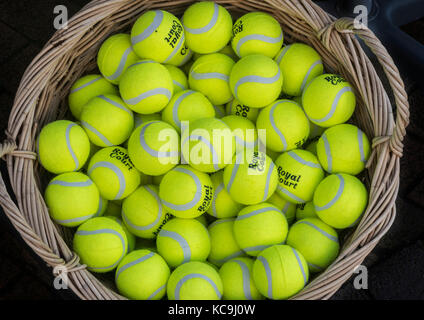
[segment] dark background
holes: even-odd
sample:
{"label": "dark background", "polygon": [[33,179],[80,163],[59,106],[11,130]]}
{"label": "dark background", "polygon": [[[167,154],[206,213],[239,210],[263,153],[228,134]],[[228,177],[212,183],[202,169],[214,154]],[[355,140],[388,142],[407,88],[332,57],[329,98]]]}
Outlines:
{"label": "dark background", "polygon": [[[424,162],[424,93],[412,76],[406,71],[402,71],[410,101],[411,123],[407,130],[408,134],[405,141],[404,156],[401,161],[401,182],[399,196],[397,202],[397,216],[393,226],[363,263],[368,267],[369,277],[369,290],[355,290],[350,279],[333,297],[333,299],[371,300],[376,299],[424,299],[424,174],[423,166]],[[89,0],[14,0],[10,1],[0,0],[0,63],[1,67],[0,78],[0,141],[4,140],[9,115],[20,80],[26,68],[54,32],[53,23],[54,17],[53,10],[56,5],[62,4],[68,7],[70,17],[76,13]],[[52,270],[23,242],[0,208],[0,300],[21,299],[77,299],[71,291],[58,291],[53,288],[53,279]],[[404,31],[424,44],[424,18],[402,27]],[[7,173],[3,160],[1,166],[1,173],[7,182]]]}

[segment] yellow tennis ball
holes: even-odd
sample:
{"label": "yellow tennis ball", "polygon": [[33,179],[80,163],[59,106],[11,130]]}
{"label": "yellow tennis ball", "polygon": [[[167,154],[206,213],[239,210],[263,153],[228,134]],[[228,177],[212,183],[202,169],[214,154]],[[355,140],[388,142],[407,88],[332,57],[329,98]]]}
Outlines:
{"label": "yellow tennis ball", "polygon": [[225,187],[227,191],[236,202],[247,205],[251,205],[266,201],[276,190],[278,181],[278,176],[277,169],[272,161],[267,155],[262,152],[253,152],[247,149],[246,153],[238,153],[233,161],[234,163],[227,166],[224,170],[224,174],[223,178]]}
{"label": "yellow tennis ball", "polygon": [[143,60],[130,66],[122,77],[119,85],[120,93],[122,98],[129,108],[138,113],[145,114],[157,113],[163,110],[169,102],[173,94],[173,83],[172,78],[167,68],[160,64],[150,60]]}
{"label": "yellow tennis ball", "polygon": [[206,261],[211,250],[211,241],[208,231],[203,224],[195,219],[188,219],[176,218],[167,222],[162,228],[157,236],[156,243],[158,252],[167,262],[173,268],[190,261]]}
{"label": "yellow tennis ball", "polygon": [[276,159],[276,164],[279,177],[279,181],[277,189],[278,194],[285,199],[293,203],[304,203],[312,200],[315,190],[324,177],[324,172],[315,155],[307,151],[298,149],[300,150],[294,150],[284,153]]}
{"label": "yellow tennis ball", "polygon": [[119,96],[111,95],[101,95],[91,100],[85,105],[81,114],[81,124],[85,130],[91,142],[96,145],[102,147],[107,147],[119,145],[126,141],[130,136],[134,127],[134,118],[133,113],[125,104]]}
{"label": "yellow tennis ball", "polygon": [[260,138],[262,142],[268,148],[274,151],[279,152],[287,151],[299,148],[304,144],[308,137],[310,129],[309,122],[302,109],[298,104],[290,100],[277,100],[277,101],[268,106],[260,111],[256,124],[259,131],[261,129],[266,130],[265,142],[262,135]]}
{"label": "yellow tennis ball", "polygon": [[198,119],[205,118],[215,118],[215,109],[209,100],[202,93],[191,90],[185,90],[177,93],[173,96],[169,103],[162,112],[162,120],[170,124],[179,132],[181,132],[181,122],[186,121],[191,122]]}
{"label": "yellow tennis ball", "polygon": [[235,64],[231,71],[230,78],[230,86],[233,96],[244,105],[254,108],[262,108],[277,100],[281,92],[283,81],[283,77],[280,69],[277,63],[270,58],[263,55],[256,54],[252,54],[241,59]]}
{"label": "yellow tennis ball", "polygon": [[340,124],[326,130],[319,140],[316,147],[318,158],[324,170],[330,173],[345,173],[353,175],[356,175],[363,171],[371,153],[370,143],[365,133],[355,126],[350,124]]}
{"label": "yellow tennis ball", "polygon": [[97,62],[98,67],[102,75],[108,80],[115,85],[119,84],[121,78],[129,66],[136,62],[139,58],[134,51],[132,47],[130,34],[116,34],[110,37],[103,42],[98,53]]}
{"label": "yellow tennis ball", "polygon": [[81,259],[81,263],[87,265],[88,270],[99,273],[104,273],[115,269],[127,253],[128,244],[126,235],[123,229],[118,222],[106,217],[97,217],[88,220],[79,226],[74,236],[73,243],[73,250],[78,254]]}
{"label": "yellow tennis ball", "polygon": [[254,260],[247,257],[239,257],[230,260],[224,263],[219,270],[219,274],[223,283],[224,291],[223,300],[260,300],[264,299],[256,287],[253,280],[253,268]]}
{"label": "yellow tennis ball", "polygon": [[193,56],[193,51],[189,48],[188,47],[186,43],[184,43],[180,48],[178,52],[169,60],[168,60],[167,64],[172,65],[179,67],[182,67],[186,65],[190,60]]}
{"label": "yellow tennis ball", "polygon": [[87,135],[81,127],[75,123],[67,120],[59,120],[47,124],[41,131],[37,140],[37,150],[39,162],[49,172],[56,174],[80,170],[86,162],[90,153],[90,143]]}
{"label": "yellow tennis ball", "polygon": [[166,295],[166,285],[170,275],[170,270],[164,259],[156,253],[149,250],[136,250],[125,256],[117,267],[115,275],[115,283],[121,295],[133,300],[160,300]]}
{"label": "yellow tennis ball", "polygon": [[263,250],[273,245],[283,244],[286,239],[288,231],[288,224],[285,215],[276,207],[266,202],[260,204],[244,207],[239,213],[234,223],[234,227],[233,227],[235,239],[244,252],[252,256],[256,256]]}
{"label": "yellow tennis ball", "polygon": [[208,174],[199,171],[187,165],[180,165],[171,170],[165,175],[160,183],[159,190],[159,196],[166,210],[170,213],[181,218],[195,218],[206,212],[209,208],[213,199],[214,191],[213,184]]}
{"label": "yellow tennis ball", "polygon": [[322,127],[329,127],[346,122],[352,115],[355,109],[356,103],[356,98],[351,85],[341,76],[333,74],[323,74],[312,80],[305,88],[302,95],[302,104],[306,114],[310,120],[312,122]]}
{"label": "yellow tennis ball", "polygon": [[146,115],[142,114],[135,113],[134,116],[134,130],[146,123],[152,121],[156,121],[161,120],[161,113],[145,114]]}
{"label": "yellow tennis ball", "polygon": [[232,47],[239,57],[243,57],[254,54],[261,54],[273,59],[280,49],[283,43],[283,31],[278,21],[269,14],[261,12],[251,12],[244,15],[235,22],[233,28],[233,32],[234,36],[232,40]]}
{"label": "yellow tennis ball", "polygon": [[180,139],[178,133],[172,126],[165,122],[161,121],[152,121],[144,124],[137,128],[131,135],[128,145],[128,153],[136,168],[141,172],[145,174],[155,176],[164,174],[170,170],[178,164],[180,159],[179,148]]}
{"label": "yellow tennis ball", "polygon": [[184,13],[182,20],[185,32],[187,46],[195,52],[198,53],[204,54],[217,52],[226,46],[232,37],[232,26],[233,24],[231,15],[225,8],[211,1],[206,1],[202,2],[198,2],[190,6]]}
{"label": "yellow tennis ball", "polygon": [[173,86],[174,90],[173,91],[174,95],[181,91],[187,90],[189,86],[188,85],[188,79],[184,72],[176,66],[167,64],[165,66],[168,70],[171,76],[173,82]]}
{"label": "yellow tennis ball", "polygon": [[315,210],[314,206],[313,201],[309,201],[311,202],[301,203],[303,204],[298,204],[296,210],[296,220],[301,220],[307,218],[318,218],[318,216]]}
{"label": "yellow tennis ball", "polygon": [[228,125],[232,132],[235,138],[236,146],[236,153],[242,152],[247,149],[255,149],[258,145],[258,134],[254,123],[246,118],[241,117],[234,115],[230,115],[220,119]]}
{"label": "yellow tennis ball", "polygon": [[234,235],[233,228],[235,219],[232,218],[228,219],[219,219],[212,223],[208,228],[209,233],[211,241],[211,248],[208,260],[217,266],[221,266],[223,264],[227,261],[233,258],[245,255],[244,251],[240,247],[237,242]]}
{"label": "yellow tennis ball", "polygon": [[259,113],[259,109],[249,107],[240,103],[237,99],[233,99],[233,100],[229,102],[226,106],[226,109],[227,115],[234,115],[249,119],[250,120],[255,123],[256,123],[257,118]]}
{"label": "yellow tennis ball", "polygon": [[281,211],[283,212],[286,218],[289,225],[291,225],[293,222],[295,218],[296,210],[296,204],[290,202],[285,199],[278,194],[278,192],[274,192],[274,194],[266,201],[269,203],[275,206]]}
{"label": "yellow tennis ball", "polygon": [[219,119],[213,118],[202,118],[189,123],[189,127],[182,129],[181,144],[182,154],[185,160],[194,168],[200,171],[210,173],[219,171],[231,163],[236,149],[235,139],[230,128],[226,123]]}
{"label": "yellow tennis ball", "polygon": [[234,201],[229,194],[226,189],[223,181],[223,177],[224,171],[222,170],[211,175],[210,177],[212,181],[214,189],[214,194],[211,206],[208,210],[207,213],[214,217],[219,219],[226,218],[236,217],[238,213],[244,206]]}
{"label": "yellow tennis ball", "polygon": [[229,77],[235,62],[225,54],[217,53],[214,53],[202,56],[195,61],[191,67],[189,74],[189,85],[191,89],[202,93],[215,105],[221,105],[227,103],[233,99],[229,83]]}
{"label": "yellow tennis ball", "polygon": [[217,270],[212,266],[205,262],[193,261],[181,265],[172,272],[167,285],[167,296],[169,300],[218,300],[222,299],[223,289],[222,281]]}
{"label": "yellow tennis ball", "polygon": [[275,59],[279,65],[285,80],[283,84],[282,93],[292,96],[300,96],[307,85],[315,78],[323,73],[323,64],[321,58],[314,48],[302,43],[296,43],[283,47],[275,58]]}
{"label": "yellow tennis ball", "polygon": [[307,262],[310,272],[313,273],[321,272],[331,264],[337,257],[339,250],[339,241],[337,232],[319,219],[315,218],[306,218],[297,222],[290,228],[287,239],[287,244],[300,252]]}
{"label": "yellow tennis ball", "polygon": [[140,181],[140,174],[133,164],[128,154],[127,150],[121,147],[109,147],[99,150],[91,159],[88,168],[88,174],[93,181],[97,186],[102,197],[108,200],[120,200],[125,198],[138,188]]}
{"label": "yellow tennis ball", "polygon": [[315,191],[313,198],[314,207],[317,214],[320,219],[327,224],[335,228],[340,229],[351,227],[359,220],[367,205],[368,199],[368,193],[366,188],[362,182],[357,178],[351,175],[345,174],[332,174],[325,178],[318,186]]}
{"label": "yellow tennis ball", "polygon": [[161,10],[152,10],[146,12],[139,17],[133,26],[131,32],[131,40],[134,50],[139,57],[143,59],[151,59],[160,63],[168,63],[173,64],[172,60],[180,53],[185,41],[184,36],[184,29],[179,19],[169,12]]}
{"label": "yellow tennis ball", "polygon": [[98,189],[90,178],[84,174],[79,172],[71,172],[62,174],[52,179],[45,190],[45,199],[51,218],[58,224],[69,227],[74,227],[79,225],[91,218],[100,215],[103,208]]}
{"label": "yellow tennis ball", "polygon": [[121,217],[111,216],[105,216],[119,223],[119,225],[123,228],[125,235],[126,233],[128,245],[127,252],[128,253],[132,252],[135,248],[136,243],[136,239],[135,235],[131,233],[123,222],[122,223]]}
{"label": "yellow tennis ball", "polygon": [[137,189],[123,201],[122,208],[122,218],[126,226],[131,233],[138,237],[149,239],[154,239],[157,235],[164,224],[173,217],[165,211],[158,195],[158,187],[153,185],[148,185],[146,186],[142,186]]}
{"label": "yellow tennis ball", "polygon": [[277,300],[286,299],[298,293],[307,284],[309,277],[309,272],[307,262],[300,252],[293,248],[287,245],[277,245],[266,249],[259,254],[253,266],[253,278],[256,286],[260,293],[270,299]]}
{"label": "yellow tennis ball", "polygon": [[72,114],[75,118],[79,120],[83,108],[89,101],[97,96],[102,95],[110,94],[115,95],[119,94],[118,88],[116,87],[102,76],[97,74],[91,74],[83,77],[77,80],[73,85],[71,89],[70,93],[68,97],[68,102],[70,110]]}
{"label": "yellow tennis ball", "polygon": [[215,111],[215,117],[219,119],[222,119],[225,115],[226,117],[226,111],[224,106],[222,105],[218,106],[213,106]]}

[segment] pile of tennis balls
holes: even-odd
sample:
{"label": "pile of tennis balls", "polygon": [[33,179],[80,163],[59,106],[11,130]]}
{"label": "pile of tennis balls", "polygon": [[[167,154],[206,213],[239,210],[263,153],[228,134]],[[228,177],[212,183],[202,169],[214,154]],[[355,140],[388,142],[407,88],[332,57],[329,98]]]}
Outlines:
{"label": "pile of tennis balls", "polygon": [[[41,130],[37,143],[40,164],[55,176],[45,189],[45,200],[52,218],[57,224],[74,229],[73,249],[90,271],[97,273],[113,273],[118,292],[131,299],[286,299],[299,292],[313,275],[326,269],[337,257],[340,249],[339,231],[357,225],[366,207],[368,195],[366,187],[356,176],[363,171],[370,156],[370,142],[357,126],[348,123],[356,106],[355,94],[350,84],[339,75],[325,73],[320,55],[311,47],[301,42],[283,46],[283,32],[279,23],[269,13],[249,12],[235,21],[225,8],[213,2],[198,2],[190,6],[180,19],[166,11],[159,10],[144,12],[132,27],[131,34],[114,34],[102,43],[97,60],[100,73],[83,76],[72,85],[68,101],[74,120],[61,120],[50,123]],[[211,138],[216,129],[223,134],[219,139]]]}

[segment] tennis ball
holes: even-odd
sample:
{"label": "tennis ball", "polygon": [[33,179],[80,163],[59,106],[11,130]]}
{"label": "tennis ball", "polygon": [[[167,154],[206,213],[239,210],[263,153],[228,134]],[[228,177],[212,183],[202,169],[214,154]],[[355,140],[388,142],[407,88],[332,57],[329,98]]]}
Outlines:
{"label": "tennis ball", "polygon": [[268,106],[260,111],[256,124],[258,130],[262,129],[266,131],[265,141],[261,135],[261,142],[266,145],[266,147],[274,151],[279,152],[287,151],[299,148],[305,143],[309,135],[309,122],[302,109],[298,104],[290,100],[277,100],[277,101]]}
{"label": "tennis ball", "polygon": [[223,290],[222,282],[218,272],[214,267],[205,262],[193,261],[181,265],[172,272],[167,285],[167,296],[169,300],[219,300],[222,298]]}
{"label": "tennis ball", "polygon": [[119,94],[118,88],[116,87],[103,77],[97,74],[91,74],[82,77],[75,82],[71,88],[70,93],[68,97],[68,102],[70,110],[72,114],[75,118],[79,120],[82,110],[86,103],[87,103],[96,96],[110,94],[115,95]]}
{"label": "tennis ball", "polygon": [[215,117],[219,119],[220,119],[227,115],[226,112],[226,110],[224,106],[222,105],[218,106],[213,106],[215,111]]}
{"label": "tennis ball", "polygon": [[[151,60],[142,60],[130,66],[123,75],[119,84],[119,88],[122,98],[129,108],[138,113],[143,114],[149,114],[159,112],[163,110],[169,102],[173,94],[173,83],[172,78],[167,68],[164,66]],[[143,78],[143,82],[139,80]]]}
{"label": "tennis ball", "polygon": [[132,47],[130,34],[116,34],[110,37],[103,42],[98,53],[97,62],[98,67],[102,75],[113,84],[117,85],[128,67],[137,61],[139,58],[134,51]]}
{"label": "tennis ball", "polygon": [[100,150],[90,160],[88,168],[88,174],[98,188],[101,196],[105,199],[110,200],[118,200],[126,198],[129,195],[140,185],[140,173],[134,166],[128,154],[127,150],[121,147],[108,147]]}
{"label": "tennis ball", "polygon": [[217,266],[220,266],[230,259],[244,255],[244,251],[240,247],[237,242],[234,236],[233,228],[235,219],[219,219],[212,223],[208,228],[209,233],[211,241],[211,248],[208,260]]}
{"label": "tennis ball", "polygon": [[315,191],[313,198],[314,207],[317,214],[320,219],[327,224],[335,228],[340,229],[351,227],[359,220],[367,205],[368,199],[368,193],[366,188],[358,178],[347,174],[332,174],[325,178],[318,186]]}
{"label": "tennis ball", "polygon": [[171,76],[173,83],[173,91],[174,95],[177,93],[188,89],[188,79],[184,72],[182,70],[175,66],[167,64],[165,66],[169,72]]}
{"label": "tennis ball", "polygon": [[181,218],[195,218],[206,212],[209,208],[213,199],[214,191],[213,184],[208,174],[199,171],[187,165],[181,165],[176,167],[167,173],[165,175],[160,183],[159,190],[159,196],[167,212]]}
{"label": "tennis ball", "polygon": [[236,146],[236,153],[242,152],[246,149],[255,149],[258,145],[258,134],[254,123],[246,118],[241,117],[234,115],[230,115],[220,119],[228,125],[232,132],[235,138]]}
{"label": "tennis ball", "polygon": [[234,227],[233,227],[235,239],[244,252],[252,256],[256,256],[264,249],[277,244],[283,244],[286,239],[288,231],[288,223],[284,214],[276,207],[266,202],[260,204],[244,207],[239,213],[234,223]]}
{"label": "tennis ball", "polygon": [[115,282],[118,289],[121,294],[130,299],[137,300],[160,300],[166,295],[166,285],[170,275],[170,270],[164,259],[159,255],[149,250],[136,250],[125,256],[117,267],[115,275]]}
{"label": "tennis ball", "polygon": [[307,151],[298,149],[300,150],[294,150],[284,153],[277,158],[276,162],[279,178],[277,190],[278,194],[286,200],[296,204],[308,202],[312,200],[315,190],[324,177],[324,173],[315,155]]}
{"label": "tennis ball", "polygon": [[135,248],[136,243],[136,239],[135,235],[132,234],[125,225],[120,218],[121,217],[111,216],[105,216],[119,223],[119,225],[123,228],[124,232],[126,235],[128,244],[127,253],[128,253],[132,252]]}
{"label": "tennis ball", "polygon": [[315,273],[323,271],[326,268],[336,259],[339,251],[339,241],[337,233],[335,230],[317,218],[306,218],[297,222],[290,228],[287,239],[287,244],[300,252],[307,262],[310,272]]}
{"label": "tennis ball", "polygon": [[284,80],[282,92],[288,95],[295,96],[300,96],[307,85],[315,78],[323,73],[323,64],[321,58],[314,48],[302,43],[293,43],[295,44],[288,45],[282,48],[275,58],[275,59],[279,65],[283,75]]}
{"label": "tennis ball", "polygon": [[229,194],[226,189],[223,181],[223,177],[224,171],[222,170],[215,173],[210,176],[214,189],[214,194],[211,206],[208,208],[207,213],[216,218],[227,218],[236,217],[238,213],[244,206],[234,201]]}
{"label": "tennis ball", "polygon": [[317,148],[317,156],[324,170],[330,173],[345,173],[353,175],[356,175],[363,171],[371,153],[370,143],[365,133],[355,126],[350,124],[341,124],[328,129],[324,133],[318,141],[316,148]]}
{"label": "tennis ball", "polygon": [[277,169],[272,161],[265,153],[248,150],[246,152],[237,154],[232,164],[228,165],[224,170],[223,178],[225,187],[227,191],[231,196],[234,201],[246,205],[251,205],[266,201],[276,190],[278,181],[278,176]]}
{"label": "tennis ball", "polygon": [[146,114],[146,115],[134,113],[134,130],[146,123],[152,121],[156,121],[161,120],[161,113]]}
{"label": "tennis ball", "polygon": [[182,154],[185,160],[194,168],[200,171],[210,173],[218,171],[231,163],[236,150],[236,145],[234,136],[229,126],[222,120],[214,118],[203,118],[191,122],[188,127],[184,128],[181,139]]}
{"label": "tennis ball", "polygon": [[173,59],[180,54],[185,42],[184,29],[179,19],[169,12],[161,10],[152,10],[146,12],[139,17],[133,26],[131,32],[131,40],[134,50],[139,57],[143,59],[151,59],[157,62],[162,63],[174,64]]}
{"label": "tennis ball", "polygon": [[160,201],[158,194],[158,187],[153,185],[148,185],[146,186],[142,186],[137,189],[122,202],[122,218],[126,226],[131,233],[138,237],[150,239],[154,239],[164,224],[173,217],[165,211]]}
{"label": "tennis ball", "polygon": [[188,47],[186,43],[184,43],[180,48],[180,49],[177,54],[174,55],[167,63],[178,67],[182,67],[186,65],[190,60],[193,56],[193,51],[189,48]]}
{"label": "tennis ball", "polygon": [[88,220],[79,226],[74,236],[73,243],[73,249],[79,256],[83,264],[87,265],[88,270],[99,273],[102,273],[110,271],[116,268],[120,261],[123,259],[127,252],[128,244],[126,235],[123,229],[118,222],[106,217],[96,217]]}
{"label": "tennis ball", "polygon": [[260,293],[270,299],[279,300],[288,298],[299,292],[307,284],[309,277],[309,272],[307,262],[300,252],[293,248],[287,245],[277,245],[266,249],[259,254],[253,266],[253,277],[255,285]]}
{"label": "tennis ball", "polygon": [[128,143],[128,153],[136,168],[141,172],[145,174],[155,176],[165,174],[179,163],[180,156],[179,151],[179,144],[180,140],[177,132],[172,126],[165,122],[161,121],[150,121],[139,127],[132,133]]}
{"label": "tennis ball", "polygon": [[273,60],[263,55],[256,54],[252,54],[241,59],[235,64],[231,71],[229,83],[233,96],[244,105],[254,108],[262,108],[274,102],[280,95],[283,82],[283,77],[280,69],[277,63]]}
{"label": "tennis ball", "polygon": [[259,113],[259,109],[249,107],[240,103],[237,99],[233,99],[233,100],[229,102],[226,106],[226,109],[227,115],[234,115],[249,119],[250,120],[255,123],[256,123],[257,118]]}
{"label": "tennis ball", "polygon": [[191,261],[206,261],[211,250],[211,241],[208,231],[203,224],[195,219],[188,219],[176,218],[167,222],[162,228],[157,236],[156,243],[158,252],[167,262],[172,268]]}
{"label": "tennis ball", "polygon": [[239,57],[243,57],[254,54],[261,54],[273,59],[280,49],[283,43],[283,31],[278,21],[269,14],[261,12],[251,12],[242,16],[234,23],[233,32],[232,47]]}
{"label": "tennis ball", "polygon": [[87,135],[81,127],[75,123],[67,120],[59,120],[47,124],[41,131],[37,140],[37,147],[38,159],[41,165],[48,171],[55,174],[65,173],[66,172],[77,171],[83,167],[89,157],[90,149],[90,143]]}
{"label": "tennis ball", "polygon": [[69,227],[74,227],[79,225],[96,215],[100,215],[103,208],[101,199],[97,188],[89,177],[82,173],[78,172],[71,172],[62,174],[52,179],[45,190],[45,196],[46,204],[49,210],[50,215],[55,222],[61,225]]}
{"label": "tennis ball", "polygon": [[225,47],[232,37],[232,26],[233,24],[231,15],[225,8],[211,1],[207,1],[203,2],[198,2],[187,8],[183,15],[182,20],[185,32],[187,46],[195,52],[202,54],[213,53],[218,51]]}
{"label": "tennis ball", "polygon": [[170,124],[179,132],[181,132],[182,121],[186,121],[190,122],[202,118],[211,118],[215,117],[215,109],[209,100],[202,93],[191,90],[185,90],[177,93],[173,96],[169,103],[162,112],[162,120]]}
{"label": "tennis ball", "polygon": [[311,202],[301,203],[303,204],[298,204],[296,210],[296,220],[301,220],[307,218],[318,218],[314,206],[313,201],[309,201]]}
{"label": "tennis ball", "polygon": [[223,300],[262,300],[264,298],[257,289],[253,280],[253,268],[254,260],[247,257],[239,257],[230,260],[224,263],[219,270],[219,274],[223,284],[224,291]]}
{"label": "tennis ball", "polygon": [[312,80],[305,88],[302,95],[302,104],[306,114],[311,122],[322,127],[329,127],[346,122],[352,115],[355,109],[356,103],[356,97],[350,84],[341,76],[333,74],[323,74]]}
{"label": "tennis ball", "polygon": [[133,112],[127,108],[120,97],[112,95],[103,95],[92,99],[85,105],[81,114],[81,124],[85,130],[91,142],[96,145],[102,147],[108,147],[122,144],[124,142],[129,138],[134,127],[134,121]]}
{"label": "tennis ball", "polygon": [[232,69],[235,64],[235,62],[225,54],[218,53],[215,53],[202,56],[195,61],[192,66],[189,73],[189,85],[191,89],[202,93],[215,105],[221,105],[227,103],[233,99],[229,84],[229,77]]}
{"label": "tennis ball", "polygon": [[281,197],[278,193],[279,192],[274,192],[274,194],[266,201],[269,203],[273,205],[283,212],[286,218],[289,225],[291,225],[293,222],[295,218],[296,210],[296,204],[292,203]]}

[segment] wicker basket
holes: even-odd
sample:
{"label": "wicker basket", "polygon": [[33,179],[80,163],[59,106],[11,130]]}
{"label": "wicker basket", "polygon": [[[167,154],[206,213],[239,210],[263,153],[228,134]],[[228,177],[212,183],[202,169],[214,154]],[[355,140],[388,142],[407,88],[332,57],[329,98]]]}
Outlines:
{"label": "wicker basket", "polygon": [[[42,126],[56,119],[65,117],[67,110],[66,97],[74,81],[84,74],[96,68],[96,54],[103,40],[111,34],[120,31],[127,31],[141,13],[151,9],[165,9],[179,16],[193,1],[187,0],[170,1],[150,0],[95,0],[90,3],[69,21],[68,28],[57,32],[27,69],[20,84],[10,116],[7,134],[8,139],[0,146],[0,156],[5,158],[14,197],[10,196],[0,175],[0,203],[9,219],[29,246],[51,267],[64,266],[68,269],[69,288],[82,299],[123,299],[108,281],[101,280],[86,270],[70,247],[72,235],[69,230],[54,224],[50,217],[43,198],[43,191],[50,177],[36,162],[35,140]],[[341,251],[336,261],[322,273],[311,281],[294,299],[329,299],[373,249],[392,224],[396,213],[395,202],[399,186],[400,159],[403,147],[402,143],[409,116],[407,96],[397,68],[383,46],[369,29],[356,30],[351,19],[336,20],[309,0],[217,0],[236,16],[246,12],[259,10],[272,14],[282,25],[287,43],[299,41],[312,45],[321,55],[327,70],[341,74],[348,79],[355,89],[358,102],[353,121],[372,139],[372,152],[363,180],[370,191],[368,207],[358,226],[343,236]],[[386,91],[372,64],[364,52],[356,36],[362,39],[377,57],[385,73],[391,88],[390,96]],[[397,109],[394,116],[391,101],[395,101]]]}

